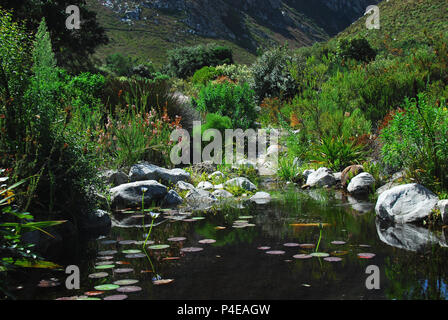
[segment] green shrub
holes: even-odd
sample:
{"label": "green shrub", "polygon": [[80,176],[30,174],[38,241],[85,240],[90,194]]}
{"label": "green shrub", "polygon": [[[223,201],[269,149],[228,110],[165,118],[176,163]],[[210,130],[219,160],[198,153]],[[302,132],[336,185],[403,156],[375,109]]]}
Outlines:
{"label": "green shrub", "polygon": [[346,141],[341,138],[322,138],[321,143],[315,147],[315,151],[314,160],[322,164],[335,171],[340,171],[350,165],[360,163],[365,160],[366,156],[365,147],[362,145],[358,145],[353,142]]}
{"label": "green shrub", "polygon": [[217,72],[221,75],[226,77],[234,81],[238,82],[238,84],[247,83],[251,83],[252,79],[252,74],[251,70],[248,66],[239,64],[237,65],[233,64],[229,65],[228,64],[224,64],[216,67]]}
{"label": "green shrub", "polygon": [[267,51],[260,57],[256,61],[251,68],[251,72],[253,76],[253,81],[251,86],[255,93],[257,98],[257,102],[261,102],[265,97],[280,97],[285,98],[292,97],[296,93],[297,87],[296,83],[289,70],[289,66],[292,61],[291,55],[286,47],[278,47],[271,50]]}
{"label": "green shrub", "polygon": [[123,56],[123,55],[119,53],[116,53],[109,55],[106,57],[105,64],[106,69],[110,72],[117,76],[126,76],[124,77],[131,76],[133,73],[134,61],[131,57]]}
{"label": "green shrub", "polygon": [[419,182],[438,191],[448,189],[448,114],[446,101],[439,103],[429,103],[425,94],[419,94],[417,99],[406,99],[402,110],[398,110],[389,125],[382,130],[380,138],[383,143],[382,152],[384,162],[388,165],[395,169],[405,168]]}
{"label": "green shrub", "polygon": [[368,41],[364,38],[356,38],[349,40],[345,39],[341,40],[338,44],[338,55],[343,59],[353,59],[362,62],[369,62],[375,59],[377,54],[375,50],[371,47]]}
{"label": "green shrub", "polygon": [[206,66],[195,72],[193,76],[192,81],[194,84],[200,85],[204,85],[208,83],[209,81],[214,80],[218,75],[219,77],[219,73],[215,67],[210,67]]}
{"label": "green shrub", "polygon": [[168,52],[168,63],[167,68],[172,75],[184,79],[193,75],[198,70],[206,66],[216,66],[222,64],[229,64],[233,63],[232,51],[228,48],[215,45],[210,45],[206,46],[202,45],[191,47],[183,47],[178,49],[172,50]]}
{"label": "green shrub", "polygon": [[257,115],[255,111],[254,93],[247,84],[237,85],[230,83],[215,84],[211,83],[210,84],[202,88],[197,99],[193,98],[192,102],[198,110],[204,113],[216,113],[222,116],[226,116],[232,119],[232,125],[234,129],[239,128],[245,130],[249,128],[254,128]]}

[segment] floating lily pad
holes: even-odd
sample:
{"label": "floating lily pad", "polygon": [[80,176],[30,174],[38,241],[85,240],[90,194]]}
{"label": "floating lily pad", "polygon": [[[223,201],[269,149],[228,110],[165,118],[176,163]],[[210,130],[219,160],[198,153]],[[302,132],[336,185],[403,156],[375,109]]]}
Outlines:
{"label": "floating lily pad", "polygon": [[224,230],[227,228],[222,226],[218,226],[214,228],[216,229],[214,230]]}
{"label": "floating lily pad", "polygon": [[105,272],[101,272],[99,273],[94,273],[89,275],[88,277],[92,279],[95,279],[104,278],[108,276],[109,276],[109,274]]}
{"label": "floating lily pad", "polygon": [[200,220],[204,220],[206,218],[204,217],[192,217],[191,219],[196,221]]}
{"label": "floating lily pad", "polygon": [[122,253],[127,254],[133,254],[142,253],[142,251],[138,249],[132,249],[128,250],[123,250]]}
{"label": "floating lily pad", "polygon": [[342,261],[342,258],[336,257],[328,257],[324,258],[325,261],[332,262],[338,262]]}
{"label": "floating lily pad", "polygon": [[257,226],[254,224],[248,223],[244,225],[247,227],[253,227]]}
{"label": "floating lily pad", "polygon": [[174,237],[166,239],[171,242],[181,242],[186,240],[188,238],[182,237]]}
{"label": "floating lily pad", "polygon": [[333,251],[331,254],[334,256],[341,256],[346,255],[350,252],[346,251]]}
{"label": "floating lily pad", "polygon": [[75,300],[90,301],[95,301],[93,300],[97,301],[102,299],[99,298],[91,297],[84,297],[82,296],[78,298]]}
{"label": "floating lily pad", "polygon": [[270,251],[266,251],[266,254],[273,255],[281,255],[285,254],[285,251],[279,250],[274,250]]}
{"label": "floating lily pad", "polygon": [[313,257],[311,255],[303,254],[296,254],[298,255],[294,255],[293,258],[298,259],[309,259]]}
{"label": "floating lily pad", "polygon": [[114,269],[113,272],[116,273],[120,273],[118,274],[125,273],[129,273],[134,272],[134,269],[130,268],[117,268],[119,269]]}
{"label": "floating lily pad", "polygon": [[297,243],[286,243],[284,244],[283,245],[283,246],[288,247],[297,247],[300,245]]}
{"label": "floating lily pad", "polygon": [[119,285],[111,284],[104,284],[102,285],[94,286],[95,290],[102,291],[108,291],[115,290],[121,287]]}
{"label": "floating lily pad", "polygon": [[185,247],[187,248],[183,248],[182,247],[181,252],[189,252],[189,253],[202,251],[203,249],[204,248],[196,247]]}
{"label": "floating lily pad", "polygon": [[244,220],[250,219],[254,217],[249,215],[247,216],[240,216],[239,219]]}
{"label": "floating lily pad", "polygon": [[157,280],[154,280],[153,283],[155,285],[165,285],[173,282],[175,280],[173,279],[161,279]]}
{"label": "floating lily pad", "polygon": [[264,250],[262,251],[267,250],[271,249],[271,247],[267,246],[262,246],[257,248],[259,250]]}
{"label": "floating lily pad", "polygon": [[311,249],[315,248],[315,244],[300,244],[299,246],[304,249]]}
{"label": "floating lily pad", "polygon": [[116,290],[119,292],[125,293],[129,293],[138,292],[142,290],[142,288],[138,286],[122,286],[124,287],[120,287]]}
{"label": "floating lily pad", "polygon": [[181,258],[179,257],[166,257],[161,260],[165,261],[169,261],[178,260]]}
{"label": "floating lily pad", "polygon": [[329,254],[327,253],[319,252],[315,252],[310,254],[313,258],[314,257],[322,258],[329,257]]}
{"label": "floating lily pad", "polygon": [[135,254],[129,254],[125,255],[125,258],[129,259],[133,259],[144,258],[146,257],[146,255],[142,253],[139,253]]}
{"label": "floating lily pad", "polygon": [[122,245],[130,245],[135,244],[136,241],[134,240],[122,240],[124,241],[120,241],[119,244]]}
{"label": "floating lily pad", "polygon": [[63,297],[57,298],[54,300],[77,300],[78,298],[78,296],[73,296],[71,297]]}
{"label": "floating lily pad", "polygon": [[246,224],[250,222],[246,220],[237,220],[233,222],[235,223],[233,224]]}
{"label": "floating lily pad", "polygon": [[185,219],[181,221],[188,222],[195,222],[199,220],[196,219]]}
{"label": "floating lily pad", "polygon": [[129,286],[135,284],[139,282],[139,280],[131,279],[123,279],[125,280],[120,280],[113,282],[113,284],[121,286]]}
{"label": "floating lily pad", "polygon": [[211,244],[216,243],[216,240],[212,239],[205,239],[198,241],[199,243],[204,244]]}
{"label": "floating lily pad", "polygon": [[232,226],[233,228],[242,229],[247,227],[247,224],[241,224],[239,225],[234,225]]}
{"label": "floating lily pad", "polygon": [[171,246],[164,244],[160,244],[158,245],[153,245],[148,247],[148,249],[153,250],[163,250],[168,248]]}
{"label": "floating lily pad", "polygon": [[116,266],[113,264],[109,264],[107,265],[99,265],[95,266],[95,269],[103,270],[108,269],[112,269]]}
{"label": "floating lily pad", "polygon": [[365,244],[360,244],[359,247],[369,248],[372,246]]}
{"label": "floating lily pad", "polygon": [[105,293],[105,291],[91,291],[83,293],[87,296],[96,296],[101,295]]}
{"label": "floating lily pad", "polygon": [[347,243],[344,241],[332,241],[331,244],[336,245],[343,245]]}
{"label": "floating lily pad", "polygon": [[110,256],[115,254],[119,251],[113,250],[105,250],[107,251],[102,251],[98,252],[99,255],[104,256]]}
{"label": "floating lily pad", "polygon": [[118,265],[129,265],[132,263],[125,261],[119,261],[115,263]]}
{"label": "floating lily pad", "polygon": [[108,296],[103,299],[104,300],[114,301],[123,300],[127,299],[129,297],[126,295],[110,295],[112,296]]}
{"label": "floating lily pad", "polygon": [[96,262],[97,267],[98,266],[103,265],[110,265],[114,263],[115,262],[107,261],[102,261],[100,262]]}
{"label": "floating lily pad", "polygon": [[111,260],[115,257],[111,256],[101,256],[96,258],[99,260]]}
{"label": "floating lily pad", "polygon": [[372,253],[359,253],[358,256],[359,258],[364,259],[371,259],[375,257],[376,255]]}

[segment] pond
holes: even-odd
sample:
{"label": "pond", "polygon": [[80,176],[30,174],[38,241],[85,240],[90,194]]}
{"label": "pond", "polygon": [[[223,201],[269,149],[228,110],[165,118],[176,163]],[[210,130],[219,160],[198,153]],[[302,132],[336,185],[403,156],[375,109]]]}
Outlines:
{"label": "pond", "polygon": [[[68,290],[65,286],[65,271],[43,270],[28,271],[18,276],[20,289],[13,292],[19,299],[55,299],[63,297],[81,296],[90,291],[105,291],[94,298],[101,298],[125,294],[129,299],[144,300],[173,299],[179,300],[198,299],[435,299],[447,299],[448,259],[444,230],[431,231],[422,227],[383,225],[376,220],[373,203],[367,200],[359,201],[334,191],[318,190],[303,191],[291,188],[272,190],[273,199],[269,204],[241,203],[229,203],[209,212],[166,212],[157,219],[150,238],[152,245],[170,245],[165,249],[148,245],[146,252],[141,249],[151,222],[146,218],[146,228],[141,227],[142,217],[137,213],[117,214],[117,220],[127,221],[126,227],[114,226],[108,234],[96,239],[81,241],[56,262],[64,266],[75,265],[80,267],[81,290]],[[379,268],[379,289],[367,290],[366,281],[369,276],[366,270],[371,264]],[[330,257],[308,257],[317,250],[322,253],[327,253]],[[92,278],[92,274],[99,274],[104,277]],[[61,284],[54,287],[51,279]],[[135,228],[129,225],[134,218]],[[101,287],[107,283],[115,286]]]}

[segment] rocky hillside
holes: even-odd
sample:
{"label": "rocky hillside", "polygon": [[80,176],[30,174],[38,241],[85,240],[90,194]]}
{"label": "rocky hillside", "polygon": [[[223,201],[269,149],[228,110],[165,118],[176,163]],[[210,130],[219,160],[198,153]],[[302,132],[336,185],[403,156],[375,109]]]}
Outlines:
{"label": "rocky hillside", "polygon": [[250,62],[258,47],[265,47],[286,41],[293,47],[309,45],[317,41],[323,41],[341,31],[362,15],[368,5],[380,2],[376,0],[219,0],[89,0],[89,4],[98,14],[100,22],[106,29],[111,40],[110,44],[100,50],[100,57],[112,52],[117,51],[137,56],[147,56],[160,64],[166,50],[174,47],[212,41],[228,45],[234,49],[237,62]]}

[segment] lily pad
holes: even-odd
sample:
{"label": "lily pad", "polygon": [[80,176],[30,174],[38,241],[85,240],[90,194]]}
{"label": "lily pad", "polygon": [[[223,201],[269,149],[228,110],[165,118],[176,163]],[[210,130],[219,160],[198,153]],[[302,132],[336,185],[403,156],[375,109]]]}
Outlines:
{"label": "lily pad", "polygon": [[222,226],[218,226],[214,228],[217,230],[224,230],[227,228]]}
{"label": "lily pad", "polygon": [[199,241],[197,241],[201,244],[211,244],[216,243],[216,240],[212,239],[204,239]]}
{"label": "lily pad", "polygon": [[98,252],[98,255],[105,256],[110,256],[115,254],[119,251],[113,250],[105,250],[107,251],[102,251]]}
{"label": "lily pad", "polygon": [[135,284],[139,282],[139,280],[131,279],[123,279],[125,280],[120,280],[113,282],[113,284],[121,286],[129,286]]}
{"label": "lily pad", "polygon": [[267,246],[261,246],[256,249],[260,250],[264,250],[263,251],[271,249],[271,247]]}
{"label": "lily pad", "polygon": [[266,254],[273,255],[281,255],[285,254],[285,251],[279,250],[274,250],[270,251],[266,251]]}
{"label": "lily pad", "polygon": [[101,272],[97,273],[89,274],[88,278],[95,279],[104,278],[108,276],[109,276],[109,274],[105,272]]}
{"label": "lily pad", "polygon": [[115,290],[121,287],[119,285],[111,284],[104,284],[102,285],[94,286],[95,290],[102,291],[108,291]]}
{"label": "lily pad", "polygon": [[120,287],[116,290],[119,292],[125,293],[129,293],[138,292],[142,290],[142,288],[138,286],[122,286],[124,287]]}
{"label": "lily pad", "polygon": [[155,285],[165,285],[173,282],[175,280],[173,279],[161,279],[157,280],[154,280],[153,283]]}
{"label": "lily pad", "polygon": [[283,245],[283,246],[288,247],[297,247],[300,245],[297,243],[286,243],[284,244]]}
{"label": "lily pad", "polygon": [[125,261],[119,261],[115,263],[118,265],[129,265],[132,263]]}
{"label": "lily pad", "polygon": [[244,220],[250,219],[254,217],[249,215],[247,216],[240,216],[239,219]]}
{"label": "lily pad", "polygon": [[134,240],[122,240],[124,241],[120,241],[119,244],[122,245],[130,245],[135,244],[136,241]]}
{"label": "lily pad", "polygon": [[246,220],[237,220],[233,222],[235,223],[233,224],[246,224],[250,222]]}
{"label": "lily pad", "polygon": [[324,258],[325,261],[330,262],[338,262],[342,261],[342,258],[336,257],[328,257]]}
{"label": "lily pad", "polygon": [[346,255],[350,252],[346,251],[333,251],[331,254],[334,256],[341,256]]}
{"label": "lily pad", "polygon": [[182,237],[171,237],[173,238],[168,238],[167,241],[174,242],[181,242],[186,240],[188,238]]}
{"label": "lily pad", "polygon": [[99,261],[101,262],[96,262],[97,267],[98,266],[105,265],[110,265],[114,263],[115,262],[107,261]]}
{"label": "lily pad", "polygon": [[126,295],[110,295],[112,296],[108,296],[103,299],[104,300],[114,301],[123,300],[127,299],[129,297]]}
{"label": "lily pad", "polygon": [[160,245],[153,245],[148,247],[148,249],[153,250],[163,250],[168,248],[171,246],[163,244],[158,244]]}
{"label": "lily pad", "polygon": [[375,257],[376,255],[377,254],[369,253],[359,253],[358,256],[359,258],[364,259],[371,259]]}
{"label": "lily pad", "polygon": [[60,285],[60,282],[55,279],[53,280],[41,280],[38,284],[37,286],[43,288],[55,287]]}
{"label": "lily pad", "polygon": [[203,249],[204,248],[196,247],[185,247],[187,248],[183,248],[179,251],[184,252],[189,252],[189,253],[202,251]]}
{"label": "lily pad", "polygon": [[100,298],[90,297],[82,296],[76,299],[76,300],[89,301],[93,301],[96,300],[94,301],[102,300]]}
{"label": "lily pad", "polygon": [[206,218],[204,217],[192,217],[191,219],[196,221],[200,220],[204,220]]}
{"label": "lily pad", "polygon": [[142,253],[139,253],[135,254],[129,254],[125,255],[125,258],[129,259],[133,259],[144,258],[146,257],[146,255]]}
{"label": "lily pad", "polygon": [[88,291],[90,292],[85,292],[84,295],[89,296],[96,296],[101,295],[105,293],[105,291]]}
{"label": "lily pad", "polygon": [[128,250],[123,250],[122,253],[127,254],[133,254],[142,253],[142,251],[138,249],[132,249]]}
{"label": "lily pad", "polygon": [[115,257],[111,256],[101,256],[96,258],[99,260],[111,260]]}
{"label": "lily pad", "polygon": [[332,241],[331,244],[336,245],[343,245],[347,243],[344,241]]}
{"label": "lily pad", "polygon": [[296,254],[298,255],[294,255],[293,258],[298,259],[309,259],[313,257],[311,255],[303,254]]}
{"label": "lily pad", "polygon": [[331,256],[327,253],[319,252],[315,252],[310,254],[313,258],[314,257],[323,258]]}
{"label": "lily pad", "polygon": [[107,265],[99,265],[95,266],[95,269],[104,270],[108,269],[112,269],[116,266],[113,264],[109,264]]}
{"label": "lily pad", "polygon": [[120,273],[118,274],[125,273],[129,273],[134,272],[134,269],[130,268],[117,268],[119,269],[114,269],[113,272],[116,273]]}
{"label": "lily pad", "polygon": [[114,240],[105,240],[100,242],[102,243],[100,244],[107,245],[114,244],[118,241]]}

